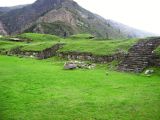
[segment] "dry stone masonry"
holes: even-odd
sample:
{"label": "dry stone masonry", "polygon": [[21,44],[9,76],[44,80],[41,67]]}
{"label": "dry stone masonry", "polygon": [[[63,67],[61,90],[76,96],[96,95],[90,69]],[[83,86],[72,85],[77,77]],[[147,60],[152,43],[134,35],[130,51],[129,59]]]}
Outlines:
{"label": "dry stone masonry", "polygon": [[34,57],[38,59],[46,59],[54,56],[58,53],[56,52],[65,44],[55,44],[57,45],[53,45],[51,48],[47,48],[41,51],[21,51],[21,47],[19,47],[15,48],[10,51],[1,51],[0,49],[0,54],[11,55],[16,55],[25,56]]}
{"label": "dry stone masonry", "polygon": [[78,60],[85,61],[89,61],[97,63],[108,63],[114,61],[112,60],[117,60],[119,61],[123,59],[124,59],[124,58],[126,54],[122,52],[113,54],[114,55],[95,55],[91,53],[83,52],[61,52],[57,54],[59,55],[57,56],[70,60]]}
{"label": "dry stone masonry", "polygon": [[[156,65],[159,59],[154,55],[154,51],[160,44],[160,38],[148,38],[150,39],[142,40],[135,45],[129,50],[128,54],[125,58],[120,64],[118,68],[118,70],[122,71],[133,72],[142,72],[144,69],[152,64],[152,65]],[[157,61],[156,63],[154,62]]]}
{"label": "dry stone masonry", "polygon": [[41,51],[22,51],[20,47],[15,48],[9,51],[8,51],[1,49],[0,50],[0,54],[9,55],[16,55],[25,56],[34,57],[38,59],[45,59],[53,56],[57,56],[70,60],[74,60],[89,61],[97,63],[108,63],[114,61],[112,60],[123,61],[119,64],[118,69],[118,70],[122,71],[131,72],[142,72],[146,67],[151,66],[159,66],[160,68],[160,56],[156,56],[156,55],[154,52],[154,51],[160,44],[160,37],[158,38],[150,38],[141,40],[136,44],[132,46],[129,50],[127,54],[123,52],[116,53],[111,55],[95,55],[91,53],[83,52],[62,52],[58,51],[65,45],[63,44],[57,44],[52,46],[52,47],[45,49]]}

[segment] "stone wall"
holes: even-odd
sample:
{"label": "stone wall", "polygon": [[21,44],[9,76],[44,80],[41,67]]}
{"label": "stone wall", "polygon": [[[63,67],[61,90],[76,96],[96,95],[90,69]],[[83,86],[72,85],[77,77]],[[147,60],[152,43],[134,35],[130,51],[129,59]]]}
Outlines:
{"label": "stone wall", "polygon": [[62,52],[58,53],[58,56],[66,59],[73,60],[80,60],[84,61],[83,60],[87,61],[91,61],[97,63],[105,63],[112,62],[114,60],[123,60],[125,56],[125,53],[118,53],[111,55],[93,55],[92,53],[82,52],[84,53],[80,52]]}
{"label": "stone wall", "polygon": [[8,53],[9,52],[4,49],[0,49],[0,55],[7,55]]}
{"label": "stone wall", "polygon": [[57,45],[52,46],[54,47],[48,48],[40,52],[37,52],[39,53],[35,56],[39,59],[45,59],[56,55],[58,50],[62,47],[63,47],[64,44],[55,44]]}
{"label": "stone wall", "polygon": [[155,66],[160,67],[160,56],[154,55],[153,56],[149,61],[149,66]]}
{"label": "stone wall", "polygon": [[58,56],[65,59],[74,60],[89,61],[97,63],[105,63],[112,62],[114,60],[123,60],[126,54],[121,52],[122,53],[118,53],[111,55],[95,55],[91,53],[83,52],[56,52],[62,47],[63,47],[64,44],[57,44],[55,45],[50,48],[48,48],[42,51],[23,51],[22,52],[21,47],[18,47],[11,50],[10,51],[0,50],[0,54],[7,55],[16,55],[25,56],[34,57],[38,59],[45,59],[49,58],[53,56]]}
{"label": "stone wall", "polygon": [[57,44],[55,45],[50,48],[45,49],[42,51],[21,51],[21,47],[18,47],[13,49],[9,51],[0,50],[0,54],[7,55],[16,55],[25,56],[34,57],[38,59],[44,59],[49,58],[56,55],[58,50],[64,45],[62,44]]}
{"label": "stone wall", "polygon": [[144,40],[139,41],[139,42],[130,48],[127,55],[123,61],[119,64],[118,69],[118,70],[122,71],[133,72],[142,72],[146,67],[156,65],[154,66],[159,66],[160,62],[158,57],[154,55],[154,51],[160,44],[160,38],[156,37],[158,38],[151,38]]}

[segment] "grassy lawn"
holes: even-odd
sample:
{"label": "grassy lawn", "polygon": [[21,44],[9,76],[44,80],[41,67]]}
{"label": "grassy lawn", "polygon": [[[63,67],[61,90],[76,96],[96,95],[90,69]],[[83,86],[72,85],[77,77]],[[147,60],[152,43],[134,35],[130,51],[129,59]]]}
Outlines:
{"label": "grassy lawn", "polygon": [[[90,70],[79,70],[69,71],[63,70],[63,66],[64,62],[57,60],[53,59],[53,58],[41,61],[27,58],[20,58],[14,57],[0,56],[0,120],[160,120],[160,69],[157,69],[153,76],[147,77],[142,74],[135,74],[121,73],[113,71],[108,71],[105,66],[106,65],[98,65],[96,69]],[[106,71],[110,74],[106,77]]]}

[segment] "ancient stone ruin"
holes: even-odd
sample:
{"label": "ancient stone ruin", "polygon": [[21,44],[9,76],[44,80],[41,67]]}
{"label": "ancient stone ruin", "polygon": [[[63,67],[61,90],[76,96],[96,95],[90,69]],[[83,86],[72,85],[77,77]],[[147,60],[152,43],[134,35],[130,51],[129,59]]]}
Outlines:
{"label": "ancient stone ruin", "polygon": [[124,59],[124,58],[126,54],[122,52],[116,53],[112,55],[95,55],[91,53],[83,52],[62,52],[58,53],[58,56],[69,60],[77,60],[86,61],[90,61],[96,63],[108,63],[113,61],[114,60],[119,60],[117,61]]}
{"label": "ancient stone ruin", "polygon": [[25,56],[34,57],[38,59],[46,59],[51,57],[56,56],[57,52],[63,45],[64,44],[55,44],[57,45],[53,45],[52,47],[44,49],[45,50],[39,51],[23,51],[22,52],[21,47],[19,47],[15,48],[10,51],[4,51],[6,52],[1,51],[3,52],[0,51],[0,54],[15,55]]}
{"label": "ancient stone ruin", "polygon": [[112,55],[95,55],[91,53],[83,52],[59,52],[58,50],[63,47],[64,44],[56,44],[49,48],[47,48],[41,51],[22,51],[20,46],[9,51],[6,51],[2,49],[0,50],[0,54],[11,55],[16,55],[25,56],[34,57],[38,59],[46,59],[50,57],[57,56],[58,56],[65,59],[71,60],[90,61],[96,63],[107,63],[111,62],[115,60],[118,61],[123,61],[119,64],[118,69],[118,70],[122,71],[131,72],[142,72],[146,67],[151,66],[160,66],[160,56],[156,56],[156,55],[154,52],[154,51],[160,44],[160,38],[156,37],[158,38],[149,38],[141,40],[136,44],[130,48],[127,54],[123,52],[116,53]]}
{"label": "ancient stone ruin", "polygon": [[133,72],[141,72],[147,67],[151,65],[153,66],[154,65],[160,65],[160,58],[154,54],[154,50],[160,45],[160,38],[148,38],[150,39],[142,40],[135,45],[131,48],[130,49],[127,55],[123,61],[119,64],[118,70],[122,71]]}

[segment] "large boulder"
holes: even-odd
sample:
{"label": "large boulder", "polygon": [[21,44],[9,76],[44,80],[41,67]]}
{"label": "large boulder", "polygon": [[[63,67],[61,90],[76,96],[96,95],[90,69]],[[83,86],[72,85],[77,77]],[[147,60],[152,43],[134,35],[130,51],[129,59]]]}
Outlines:
{"label": "large boulder", "polygon": [[87,63],[76,61],[69,61],[71,62],[66,62],[64,65],[64,69],[69,70],[78,68],[85,69],[91,69],[97,66],[94,64]]}
{"label": "large boulder", "polygon": [[146,70],[145,73],[145,75],[150,75],[155,72],[154,71],[154,70]]}
{"label": "large boulder", "polygon": [[65,62],[64,69],[69,70],[76,69],[77,68],[77,64],[70,62],[66,63]]}

